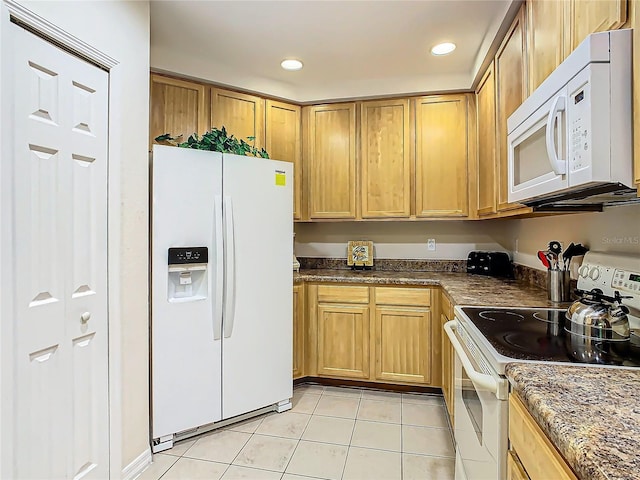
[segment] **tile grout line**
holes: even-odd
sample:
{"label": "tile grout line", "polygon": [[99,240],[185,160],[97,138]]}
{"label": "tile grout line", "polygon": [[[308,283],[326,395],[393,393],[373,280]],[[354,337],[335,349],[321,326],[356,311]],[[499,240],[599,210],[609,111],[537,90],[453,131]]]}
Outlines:
{"label": "tile grout line", "polygon": [[159,480],[171,470],[181,457],[173,457],[176,458],[174,462],[172,463],[171,464],[168,469],[159,476],[158,479]]}
{"label": "tile grout line", "polygon": [[356,410],[356,414],[354,420],[354,424],[347,449],[345,460],[340,478],[342,480],[344,476],[348,459],[349,457],[349,453],[351,449],[351,445],[353,440],[353,437],[358,419],[358,415],[360,408],[362,400],[362,391],[358,403],[358,407]]}

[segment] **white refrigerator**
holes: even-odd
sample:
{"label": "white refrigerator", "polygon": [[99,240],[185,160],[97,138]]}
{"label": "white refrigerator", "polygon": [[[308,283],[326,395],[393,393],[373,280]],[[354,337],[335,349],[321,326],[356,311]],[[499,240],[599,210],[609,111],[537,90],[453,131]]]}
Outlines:
{"label": "white refrigerator", "polygon": [[288,162],[155,145],[152,159],[152,238],[151,280],[152,306],[151,318],[152,444],[155,452],[171,448],[176,434],[201,431],[200,427],[268,407],[280,412],[291,408],[292,384],[292,303],[293,165]]}

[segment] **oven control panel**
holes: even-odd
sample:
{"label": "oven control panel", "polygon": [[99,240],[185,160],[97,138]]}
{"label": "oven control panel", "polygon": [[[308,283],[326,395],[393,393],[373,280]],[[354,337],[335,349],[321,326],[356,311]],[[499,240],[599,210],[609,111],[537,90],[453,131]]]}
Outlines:
{"label": "oven control panel", "polygon": [[578,271],[578,289],[587,291],[596,288],[601,289],[606,295],[613,296],[616,290],[623,296],[633,297],[624,299],[623,304],[640,309],[640,255],[618,254],[599,252],[587,252],[581,266]]}

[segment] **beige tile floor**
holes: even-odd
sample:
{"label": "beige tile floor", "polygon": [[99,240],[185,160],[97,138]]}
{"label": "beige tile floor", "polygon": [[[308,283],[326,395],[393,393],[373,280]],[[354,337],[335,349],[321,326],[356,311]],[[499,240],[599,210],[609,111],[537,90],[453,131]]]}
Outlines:
{"label": "beige tile floor", "polygon": [[306,384],[294,388],[293,409],[281,414],[272,413],[176,444],[173,449],[154,455],[152,464],[138,479],[143,480],[173,479],[194,480],[237,480],[307,480],[314,479],[337,480],[376,480],[399,479],[450,480],[454,478],[454,449],[441,396],[386,392],[361,389]]}

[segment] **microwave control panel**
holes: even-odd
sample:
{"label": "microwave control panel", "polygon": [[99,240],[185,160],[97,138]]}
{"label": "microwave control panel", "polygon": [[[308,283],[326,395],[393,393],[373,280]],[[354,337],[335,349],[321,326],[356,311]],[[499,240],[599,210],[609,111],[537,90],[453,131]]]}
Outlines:
{"label": "microwave control panel", "polygon": [[570,132],[569,139],[569,167],[570,171],[576,171],[589,166],[591,163],[590,127],[589,123],[590,99],[590,83],[586,82],[577,89],[569,96],[567,110],[570,114],[568,119]]}

